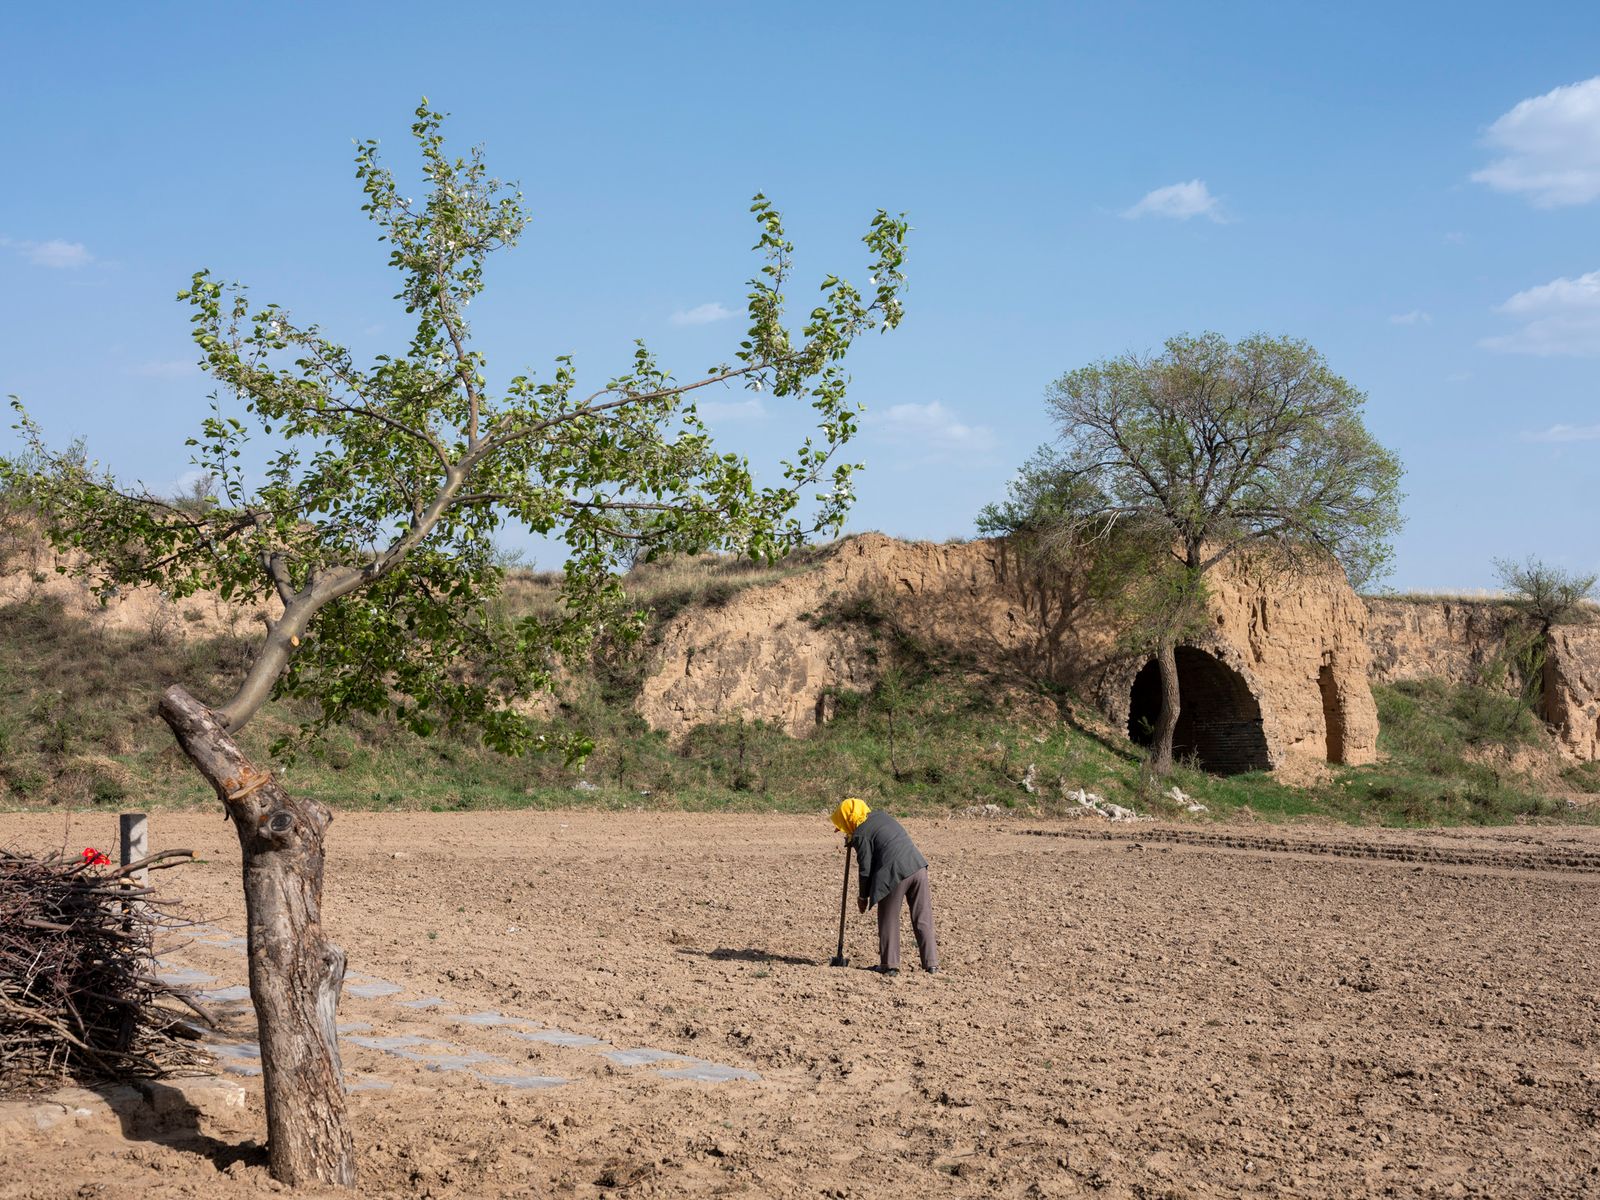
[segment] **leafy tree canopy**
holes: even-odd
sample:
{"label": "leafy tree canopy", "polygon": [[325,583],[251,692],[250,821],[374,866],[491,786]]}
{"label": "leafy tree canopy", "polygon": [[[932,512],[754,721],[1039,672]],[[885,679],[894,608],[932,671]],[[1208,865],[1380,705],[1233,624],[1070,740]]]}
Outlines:
{"label": "leafy tree canopy", "polygon": [[1568,571],[1530,556],[1522,561],[1499,559],[1493,560],[1497,576],[1510,595],[1511,603],[1546,635],[1555,625],[1585,622],[1594,616],[1590,602],[1596,598],[1596,586],[1600,577]]}
{"label": "leafy tree canopy", "polygon": [[1043,552],[1081,556],[1101,544],[1118,543],[1144,571],[1163,559],[1191,574],[1202,574],[1226,557],[1247,547],[1269,551],[1291,567],[1332,556],[1359,586],[1386,570],[1391,535],[1399,528],[1399,460],[1372,437],[1361,419],[1365,396],[1331,371],[1322,356],[1303,341],[1257,335],[1234,343],[1212,333],[1169,339],[1160,355],[1126,355],[1072,371],[1053,383],[1045,397],[1060,437],[1039,451],[1013,482],[1008,500],[984,509],[978,523],[986,533],[1018,535]]}
{"label": "leafy tree canopy", "polygon": [[[833,275],[823,280],[817,305],[792,329],[785,310],[793,250],[774,205],[758,194],[752,205],[761,265],[748,294],[748,331],[730,360],[681,383],[640,342],[628,366],[601,386],[580,390],[575,362],[563,356],[542,381],[528,373],[492,390],[486,356],[474,345],[467,309],[484,287],[486,259],[517,242],[526,222],[519,192],[489,175],[479,150],[455,157],[446,151],[441,114],[422,101],[412,127],[427,185],[419,202],[406,196],[371,140],[358,145],[355,170],[415,327],[408,345],[365,364],[320,329],[201,270],[178,298],[188,304],[202,365],[220,384],[193,447],[193,463],[215,481],[209,495],[180,502],[124,486],[80,454],[52,454],[40,428],[13,397],[27,451],[4,467],[7,486],[39,512],[58,548],[76,551],[100,589],[151,584],[179,597],[209,588],[241,604],[271,600],[269,629],[237,693],[216,708],[225,725],[237,731],[272,695],[313,701],[318,715],[301,732],[312,737],[355,712],[391,712],[421,735],[443,725],[477,728],[488,743],[509,753],[557,745],[518,711],[517,701],[551,685],[557,659],[584,652],[600,629],[627,638],[640,627],[617,582],[618,564],[659,554],[725,551],[779,557],[817,531],[837,531],[853,499],[853,465],[838,456],[856,430],[858,406],[847,400],[844,358],[858,335],[900,323],[906,221],[879,210],[864,235],[872,280],[866,292]],[[745,458],[717,450],[692,400],[711,385],[741,386],[810,405],[817,428],[783,465],[781,482],[759,486]],[[559,616],[509,619],[495,615],[503,574],[493,537],[511,523],[562,539],[568,551]],[[557,747],[581,755],[588,745],[574,734]]]}

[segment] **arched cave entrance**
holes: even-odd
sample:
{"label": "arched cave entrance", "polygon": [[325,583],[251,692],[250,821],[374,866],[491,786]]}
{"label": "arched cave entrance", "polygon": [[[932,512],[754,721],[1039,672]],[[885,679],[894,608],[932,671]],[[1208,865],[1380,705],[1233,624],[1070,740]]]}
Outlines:
{"label": "arched cave entrance", "polygon": [[[1174,758],[1195,757],[1204,771],[1221,776],[1271,768],[1259,703],[1243,677],[1212,655],[1194,647],[1181,646],[1175,651],[1179,684],[1180,714],[1174,737]],[[1128,732],[1134,743],[1150,746],[1161,705],[1161,689],[1158,663],[1153,659],[1140,670],[1132,686]]]}

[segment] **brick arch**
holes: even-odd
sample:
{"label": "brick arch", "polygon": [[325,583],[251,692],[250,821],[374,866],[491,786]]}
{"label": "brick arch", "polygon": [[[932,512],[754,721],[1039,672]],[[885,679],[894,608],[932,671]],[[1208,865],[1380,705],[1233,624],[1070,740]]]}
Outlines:
{"label": "brick arch", "polygon": [[[1179,683],[1180,713],[1174,740],[1174,755],[1178,758],[1195,757],[1204,770],[1220,776],[1259,770],[1270,770],[1272,765],[1258,699],[1243,676],[1211,654],[1195,647],[1179,646],[1176,655]],[[1161,694],[1158,663],[1153,658],[1135,675],[1130,692],[1128,731],[1131,740],[1149,746],[1160,708]]]}

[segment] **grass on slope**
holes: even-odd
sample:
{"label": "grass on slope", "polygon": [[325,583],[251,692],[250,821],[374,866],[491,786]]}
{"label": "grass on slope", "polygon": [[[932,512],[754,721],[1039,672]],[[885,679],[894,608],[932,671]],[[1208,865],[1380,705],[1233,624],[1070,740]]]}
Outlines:
{"label": "grass on slope", "polygon": [[[595,733],[600,747],[580,775],[552,758],[508,760],[460,737],[416,738],[382,721],[350,726],[288,769],[290,786],[341,808],[456,810],[579,805],[610,808],[816,811],[851,793],[899,811],[957,810],[979,804],[1045,816],[1072,810],[1065,792],[1080,787],[1146,812],[1175,816],[1182,810],[1164,795],[1173,783],[1207,806],[1211,817],[1248,814],[1271,820],[1313,816],[1390,824],[1489,822],[1555,814],[1562,808],[1523,776],[1482,759],[1540,745],[1548,736],[1515,702],[1487,691],[1425,682],[1378,689],[1384,763],[1334,771],[1314,786],[1294,789],[1263,773],[1219,779],[1185,766],[1160,784],[1146,776],[1140,751],[1067,699],[928,660],[901,647],[901,664],[869,695],[840,695],[834,720],[812,737],[797,741],[758,723],[701,727],[678,747],[647,729],[630,708],[638,662],[604,665],[580,685],[560,716]],[[176,749],[153,707],[161,687],[180,680],[201,696],[220,694],[246,662],[247,647],[227,639],[186,642],[161,633],[114,635],[68,617],[52,604],[0,606],[0,807],[95,806],[118,809],[215,802]],[[242,739],[255,754],[298,720],[281,706],[268,706]],[[728,579],[676,580],[665,598],[719,585],[743,586],[756,578],[730,571]],[[1575,790],[1600,790],[1600,773],[1582,770],[1570,782]]]}

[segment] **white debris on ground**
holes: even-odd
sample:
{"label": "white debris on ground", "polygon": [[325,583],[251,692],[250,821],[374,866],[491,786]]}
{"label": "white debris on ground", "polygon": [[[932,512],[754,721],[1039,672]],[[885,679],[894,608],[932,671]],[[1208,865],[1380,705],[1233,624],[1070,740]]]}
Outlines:
{"label": "white debris on ground", "polygon": [[1038,773],[1036,764],[1030,763],[1027,767],[1020,786],[1029,794],[1033,794],[1037,792],[1036,782]]}
{"label": "white debris on ground", "polygon": [[1079,807],[1077,815],[1084,816],[1094,815],[1113,821],[1131,821],[1148,819],[1130,809],[1114,803],[1098,795],[1081,788],[1066,793],[1066,799]]}
{"label": "white debris on ground", "polygon": [[582,792],[594,792],[599,790],[597,785],[587,780],[580,780],[574,785],[574,790]]}
{"label": "white debris on ground", "polygon": [[1000,806],[992,803],[988,803],[980,805],[971,805],[961,810],[961,815],[968,817],[998,817],[1006,815],[1006,810]]}
{"label": "white debris on ground", "polygon": [[1204,813],[1209,810],[1206,806],[1197,802],[1175,784],[1167,794],[1168,798],[1183,807],[1186,812],[1193,813]]}

